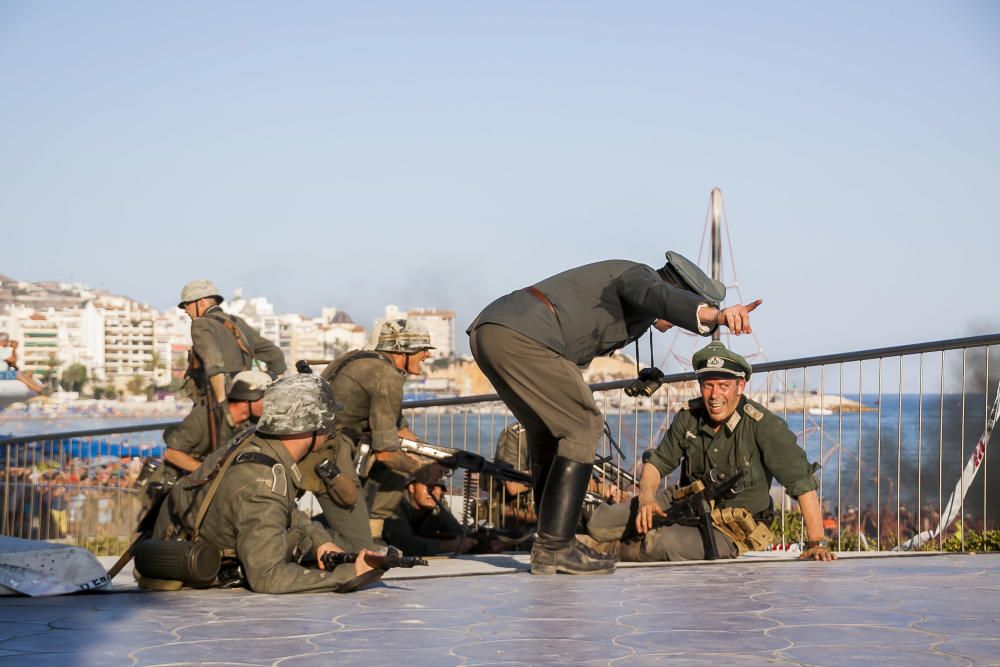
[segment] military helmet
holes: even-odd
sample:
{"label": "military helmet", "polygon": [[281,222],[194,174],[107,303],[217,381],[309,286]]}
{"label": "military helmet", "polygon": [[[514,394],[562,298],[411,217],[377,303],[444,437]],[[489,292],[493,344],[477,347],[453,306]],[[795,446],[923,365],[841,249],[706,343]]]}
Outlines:
{"label": "military helmet", "polygon": [[234,376],[232,386],[229,391],[228,396],[229,400],[242,401],[256,401],[262,398],[266,389],[272,382],[271,377],[265,372],[258,370],[247,370],[239,373]]}
{"label": "military helmet", "polygon": [[721,341],[713,341],[705,347],[695,353],[692,358],[692,365],[699,380],[715,378],[738,379],[749,381],[752,371],[752,366],[744,357],[730,350]]}
{"label": "military helmet", "polygon": [[185,304],[207,297],[216,297],[221,303],[224,299],[219,293],[219,291],[212,281],[204,279],[200,279],[189,282],[182,288],[178,307],[182,309]]}
{"label": "military helmet", "polygon": [[705,299],[711,305],[717,308],[724,299],[726,294],[726,286],[719,281],[711,278],[695,264],[680,254],[669,250],[665,254],[667,262],[659,271],[664,280],[674,286],[696,294]]}
{"label": "military helmet", "polygon": [[262,413],[256,429],[260,432],[271,435],[293,435],[304,434],[320,430],[327,430],[333,425],[335,405],[333,393],[328,383],[319,376],[306,374],[298,374],[280,379],[269,386],[263,396]]}
{"label": "military helmet", "polygon": [[430,334],[424,326],[415,322],[409,322],[404,319],[387,320],[381,328],[375,350],[396,353],[410,354],[425,350],[435,349],[431,344]]}

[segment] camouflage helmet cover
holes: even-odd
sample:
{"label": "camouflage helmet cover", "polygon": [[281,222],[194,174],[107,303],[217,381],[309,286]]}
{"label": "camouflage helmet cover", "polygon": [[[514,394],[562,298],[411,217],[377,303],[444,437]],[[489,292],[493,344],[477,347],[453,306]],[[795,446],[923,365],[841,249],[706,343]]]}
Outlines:
{"label": "camouflage helmet cover", "polygon": [[208,297],[216,297],[220,302],[224,299],[219,293],[219,291],[212,281],[204,279],[200,279],[189,282],[182,288],[178,307],[181,308],[187,303]]}
{"label": "camouflage helmet cover", "polygon": [[431,339],[428,331],[423,325],[403,319],[387,320],[381,328],[375,350],[393,353],[411,354],[424,350],[436,349],[431,345]]}
{"label": "camouflage helmet cover", "polygon": [[306,374],[298,374],[281,379],[271,384],[265,392],[263,398],[262,414],[257,426],[259,432],[272,435],[298,435],[320,430],[327,430],[333,425],[335,405],[333,393],[328,383],[319,376]]}
{"label": "camouflage helmet cover", "polygon": [[232,386],[229,391],[228,396],[229,400],[244,401],[256,401],[262,398],[266,389],[272,382],[271,377],[265,372],[258,370],[246,370],[239,373],[234,376]]}

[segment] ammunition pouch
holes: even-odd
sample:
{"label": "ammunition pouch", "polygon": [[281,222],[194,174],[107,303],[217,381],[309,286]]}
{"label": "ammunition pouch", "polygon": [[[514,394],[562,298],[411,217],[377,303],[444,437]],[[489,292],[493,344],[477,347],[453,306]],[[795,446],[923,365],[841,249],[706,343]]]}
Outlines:
{"label": "ammunition pouch", "polygon": [[324,484],[326,490],[333,502],[343,508],[351,508],[356,504],[360,496],[360,489],[353,479],[348,475],[343,473],[331,459],[326,458],[314,467],[315,472]]}
{"label": "ammunition pouch", "polygon": [[715,508],[711,514],[713,526],[718,530],[732,539],[736,545],[739,556],[751,550],[761,550],[772,544],[774,536],[769,527],[764,523],[756,521],[753,514],[748,509],[735,507],[731,508]]}
{"label": "ammunition pouch", "polygon": [[[336,505],[346,508],[352,508],[360,500],[360,484],[354,473],[354,443],[340,432],[319,450],[308,454],[299,466],[302,477],[299,488],[316,494],[327,493]],[[329,480],[324,480],[317,470],[326,460],[332,461],[341,473]]]}
{"label": "ammunition pouch", "polygon": [[221,556],[219,548],[205,541],[192,542],[188,541],[148,539],[140,543],[135,550],[135,569],[141,576],[155,579],[178,581],[191,587],[200,588],[211,586],[219,573],[221,564]]}

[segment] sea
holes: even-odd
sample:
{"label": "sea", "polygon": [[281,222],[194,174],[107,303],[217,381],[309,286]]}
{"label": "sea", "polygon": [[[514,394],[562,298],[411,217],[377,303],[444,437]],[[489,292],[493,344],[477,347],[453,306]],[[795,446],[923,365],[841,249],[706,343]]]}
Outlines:
{"label": "sea", "polygon": [[[824,414],[778,411],[805,449],[809,459],[822,465],[816,473],[821,485],[821,495],[829,506],[841,511],[850,508],[909,506],[939,508],[948,498],[959,479],[961,470],[984,434],[988,410],[987,397],[981,394],[957,394],[863,394],[860,398],[867,411]],[[496,437],[513,418],[494,403],[481,409],[445,409],[409,414],[409,424],[420,437],[434,443],[461,448],[492,458]],[[664,411],[617,412],[612,409],[607,416],[608,435],[603,438],[598,451],[631,472],[642,452],[660,440],[672,415]],[[20,436],[49,434],[134,426],[171,420],[161,417],[68,417],[0,421],[0,435]],[[1000,515],[1000,460],[994,465],[988,448],[981,471],[966,493],[963,513],[992,525]],[[112,448],[94,448],[94,455],[116,454],[115,444],[131,455],[158,455],[162,450],[162,428],[117,435],[97,436]],[[76,448],[73,455],[86,456],[89,451]]]}

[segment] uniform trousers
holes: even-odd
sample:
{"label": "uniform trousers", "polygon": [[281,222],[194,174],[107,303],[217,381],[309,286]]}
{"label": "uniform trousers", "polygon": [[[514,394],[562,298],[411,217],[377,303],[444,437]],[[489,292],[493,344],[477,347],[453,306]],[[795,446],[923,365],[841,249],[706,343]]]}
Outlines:
{"label": "uniform trousers", "polygon": [[528,446],[533,464],[544,465],[557,455],[577,462],[592,463],[603,431],[604,420],[590,390],[577,366],[542,344],[502,325],[486,323],[474,327],[470,335],[470,346],[474,358],[501,398],[526,430]]}

